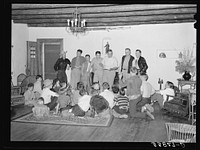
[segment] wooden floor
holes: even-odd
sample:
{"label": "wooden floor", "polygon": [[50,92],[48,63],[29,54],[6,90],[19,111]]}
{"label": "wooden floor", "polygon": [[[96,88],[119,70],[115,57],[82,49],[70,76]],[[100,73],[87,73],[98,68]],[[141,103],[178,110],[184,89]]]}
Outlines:
{"label": "wooden floor", "polygon": [[[162,142],[167,141],[166,131],[165,126],[165,122],[181,122],[188,123],[188,121],[177,118],[171,117],[166,115],[162,115],[159,111],[154,114],[155,120],[137,118],[133,120],[125,119],[114,119],[110,127],[97,127],[75,126],[59,125],[37,124],[26,123],[12,122],[11,120],[11,141],[99,141],[122,142]],[[28,109],[24,110],[23,106],[16,108],[16,112],[20,113],[24,113],[28,111]]]}

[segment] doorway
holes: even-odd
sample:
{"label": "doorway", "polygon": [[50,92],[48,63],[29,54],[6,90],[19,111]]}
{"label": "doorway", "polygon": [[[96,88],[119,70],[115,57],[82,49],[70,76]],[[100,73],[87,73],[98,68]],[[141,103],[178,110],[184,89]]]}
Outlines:
{"label": "doorway", "polygon": [[60,52],[63,50],[63,39],[37,39],[37,43],[39,50],[41,53],[41,61],[42,75],[44,80],[47,79],[55,79],[56,77],[56,73],[54,69],[54,65],[59,57]]}

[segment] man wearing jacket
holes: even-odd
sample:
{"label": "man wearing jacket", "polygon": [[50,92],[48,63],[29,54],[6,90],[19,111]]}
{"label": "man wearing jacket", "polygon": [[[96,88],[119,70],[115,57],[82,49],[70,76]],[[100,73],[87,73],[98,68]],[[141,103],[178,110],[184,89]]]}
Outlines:
{"label": "man wearing jacket", "polygon": [[130,48],[126,48],[125,50],[125,54],[126,55],[122,56],[121,64],[120,75],[120,79],[123,81],[121,82],[125,82],[131,75],[130,74],[130,69],[133,65],[133,61],[135,58],[131,55],[131,51]]}
{"label": "man wearing jacket", "polygon": [[135,53],[136,57],[135,62],[135,66],[138,70],[137,74],[140,74],[138,75],[142,74],[146,74],[146,70],[148,69],[148,66],[144,57],[141,56],[141,50],[137,49]]}
{"label": "man wearing jacket", "polygon": [[65,70],[66,72],[66,68],[68,70],[70,66],[70,60],[66,58],[66,53],[65,51],[61,51],[60,56],[56,62],[54,66],[54,70],[57,71],[57,78],[58,78],[60,82],[67,82],[65,83],[69,82],[67,80],[67,76]]}

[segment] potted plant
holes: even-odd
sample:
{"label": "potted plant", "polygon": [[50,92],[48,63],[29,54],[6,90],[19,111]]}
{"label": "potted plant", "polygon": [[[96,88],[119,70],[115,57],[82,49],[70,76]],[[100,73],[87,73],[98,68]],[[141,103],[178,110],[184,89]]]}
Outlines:
{"label": "potted plant", "polygon": [[179,56],[179,60],[176,60],[176,68],[175,66],[176,71],[177,71],[181,74],[183,74],[183,79],[186,80],[190,80],[191,76],[190,72],[191,73],[194,74],[196,70],[196,66],[194,64],[196,61],[196,57],[193,56],[193,51],[189,50],[185,50],[182,52],[180,52]]}

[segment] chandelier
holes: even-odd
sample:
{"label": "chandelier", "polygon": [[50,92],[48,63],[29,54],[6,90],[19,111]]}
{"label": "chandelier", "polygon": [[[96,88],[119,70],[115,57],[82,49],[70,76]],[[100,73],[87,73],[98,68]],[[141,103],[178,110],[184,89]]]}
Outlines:
{"label": "chandelier", "polygon": [[67,19],[67,24],[66,31],[69,33],[75,34],[77,36],[79,34],[84,34],[86,31],[86,21],[85,19],[81,19],[81,14],[82,13],[78,12],[77,6],[75,10],[72,14],[72,19],[70,20],[71,19]]}

